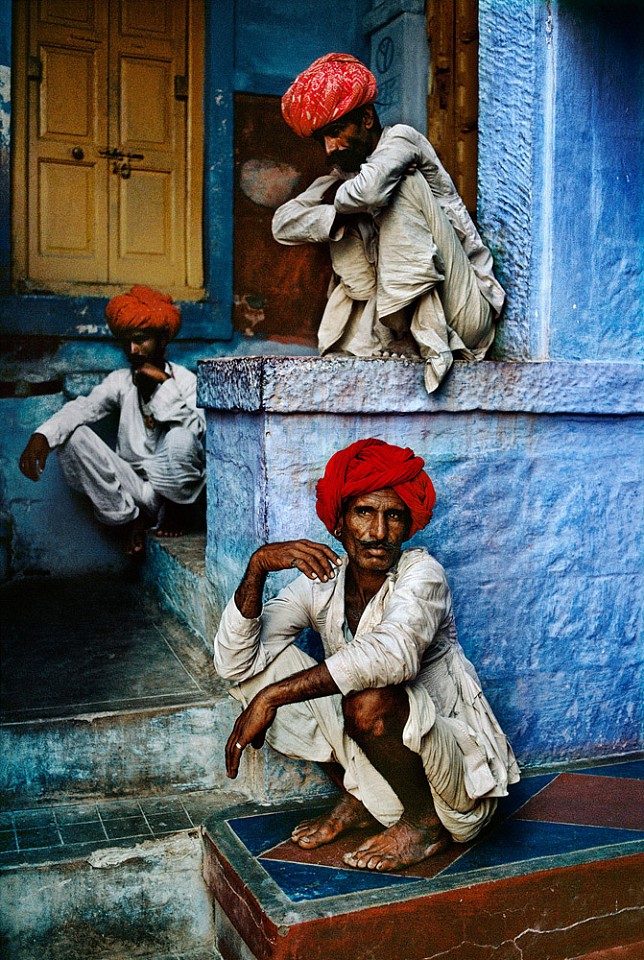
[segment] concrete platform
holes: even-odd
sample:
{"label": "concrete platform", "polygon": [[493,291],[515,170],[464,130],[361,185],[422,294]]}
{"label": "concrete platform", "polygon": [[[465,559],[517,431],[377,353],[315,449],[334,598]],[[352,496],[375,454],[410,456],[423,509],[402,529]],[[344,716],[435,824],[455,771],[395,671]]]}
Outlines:
{"label": "concrete platform", "polygon": [[611,948],[631,946],[644,940],[644,904],[641,896],[644,861],[644,764],[643,760],[555,772],[523,779],[501,803],[497,819],[473,844],[456,845],[429,861],[393,875],[348,869],[340,858],[360,840],[358,833],[314,851],[302,851],[287,839],[293,826],[314,812],[310,805],[288,806],[269,811],[243,806],[206,822],[206,879],[217,901],[218,946],[225,960],[336,960],[341,957],[369,960],[424,960],[448,957],[452,960],[561,960]]}

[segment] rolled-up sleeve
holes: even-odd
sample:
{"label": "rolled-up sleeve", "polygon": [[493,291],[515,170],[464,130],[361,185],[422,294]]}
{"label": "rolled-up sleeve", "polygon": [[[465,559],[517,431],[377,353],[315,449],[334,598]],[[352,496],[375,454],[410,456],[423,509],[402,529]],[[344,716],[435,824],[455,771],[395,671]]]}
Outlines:
{"label": "rolled-up sleeve", "polygon": [[180,426],[190,430],[195,436],[200,437],[205,433],[205,417],[202,410],[196,406],[196,393],[197,383],[195,375],[191,371],[173,366],[173,376],[158,386],[149,402],[150,410],[158,422],[170,425]]}
{"label": "rolled-up sleeve", "polygon": [[311,587],[306,577],[301,576],[264,605],[260,617],[251,619],[245,618],[238,609],[233,596],[224,610],[214,642],[214,663],[219,675],[226,680],[240,682],[258,674],[288,646],[294,641],[302,630],[313,625],[311,613]]}
{"label": "rolled-up sleeve", "polygon": [[333,174],[317,178],[307,190],[279,207],[275,212],[272,223],[273,238],[283,245],[294,245],[313,242],[323,242],[338,238],[332,229],[336,216],[336,209],[332,203],[324,203],[323,198],[327,190],[338,181],[339,177]]}
{"label": "rolled-up sleeve", "polygon": [[360,690],[399,684],[412,679],[418,675],[424,655],[451,609],[451,597],[449,587],[442,568],[428,557],[426,562],[415,565],[400,576],[386,606],[383,618],[379,625],[364,634],[358,633],[353,641],[326,659],[327,668],[343,695]]}
{"label": "rolled-up sleeve", "polygon": [[361,166],[359,171],[353,178],[346,181],[338,188],[335,198],[335,210],[341,214],[352,214],[365,213],[375,216],[388,205],[397,186],[411,165],[419,162],[421,158],[418,146],[412,135],[416,132],[409,128],[402,126],[393,128],[387,137],[383,137],[374,151]]}

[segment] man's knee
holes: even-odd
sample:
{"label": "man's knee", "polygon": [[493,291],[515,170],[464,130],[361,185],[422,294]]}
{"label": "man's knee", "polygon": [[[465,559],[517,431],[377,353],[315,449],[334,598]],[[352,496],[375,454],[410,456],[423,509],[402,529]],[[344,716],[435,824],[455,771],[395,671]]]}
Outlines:
{"label": "man's knee", "polygon": [[401,736],[409,713],[408,697],[403,686],[391,686],[380,688],[368,689],[345,696],[342,700],[343,715],[347,734],[358,743],[389,735]]}
{"label": "man's knee", "polygon": [[73,432],[65,442],[58,447],[59,460],[63,461],[86,455],[95,445],[97,436],[91,428],[85,425],[79,425]]}
{"label": "man's knee", "polygon": [[168,454],[173,462],[193,463],[195,460],[200,462],[203,458],[203,446],[199,438],[188,429],[184,427],[173,427],[166,433],[166,441]]}

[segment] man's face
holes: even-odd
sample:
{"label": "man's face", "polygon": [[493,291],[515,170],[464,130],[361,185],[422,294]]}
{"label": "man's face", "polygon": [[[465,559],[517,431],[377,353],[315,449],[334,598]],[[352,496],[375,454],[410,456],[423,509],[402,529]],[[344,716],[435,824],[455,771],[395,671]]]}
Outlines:
{"label": "man's face", "polygon": [[163,359],[165,344],[162,338],[148,331],[133,331],[129,336],[122,339],[122,343],[125,354],[130,365],[135,368],[140,367],[147,362],[159,361]]}
{"label": "man's face", "polygon": [[364,120],[359,123],[346,121],[345,117],[340,119],[322,128],[314,134],[314,138],[323,146],[327,159],[327,164],[332,167],[337,167],[345,172],[356,172],[373,150],[373,146],[370,131],[365,124]]}
{"label": "man's face", "polygon": [[371,493],[349,499],[345,505],[340,525],[340,538],[349,558],[349,563],[361,571],[372,573],[385,573],[394,566],[400,556],[403,542],[408,539],[411,522],[409,509],[392,488],[385,488]]}

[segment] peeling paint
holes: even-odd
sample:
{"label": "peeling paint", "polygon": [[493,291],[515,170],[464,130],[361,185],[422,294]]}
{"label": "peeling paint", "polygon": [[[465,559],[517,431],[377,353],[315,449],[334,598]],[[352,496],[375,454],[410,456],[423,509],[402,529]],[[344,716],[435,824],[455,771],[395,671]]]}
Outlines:
{"label": "peeling paint", "polygon": [[242,165],[240,173],[240,186],[243,193],[254,203],[260,206],[275,209],[293,196],[301,180],[301,173],[289,164],[262,159],[251,159]]}
{"label": "peeling paint", "polygon": [[11,87],[11,68],[5,65],[0,65],[0,147],[8,149],[10,142]]}

